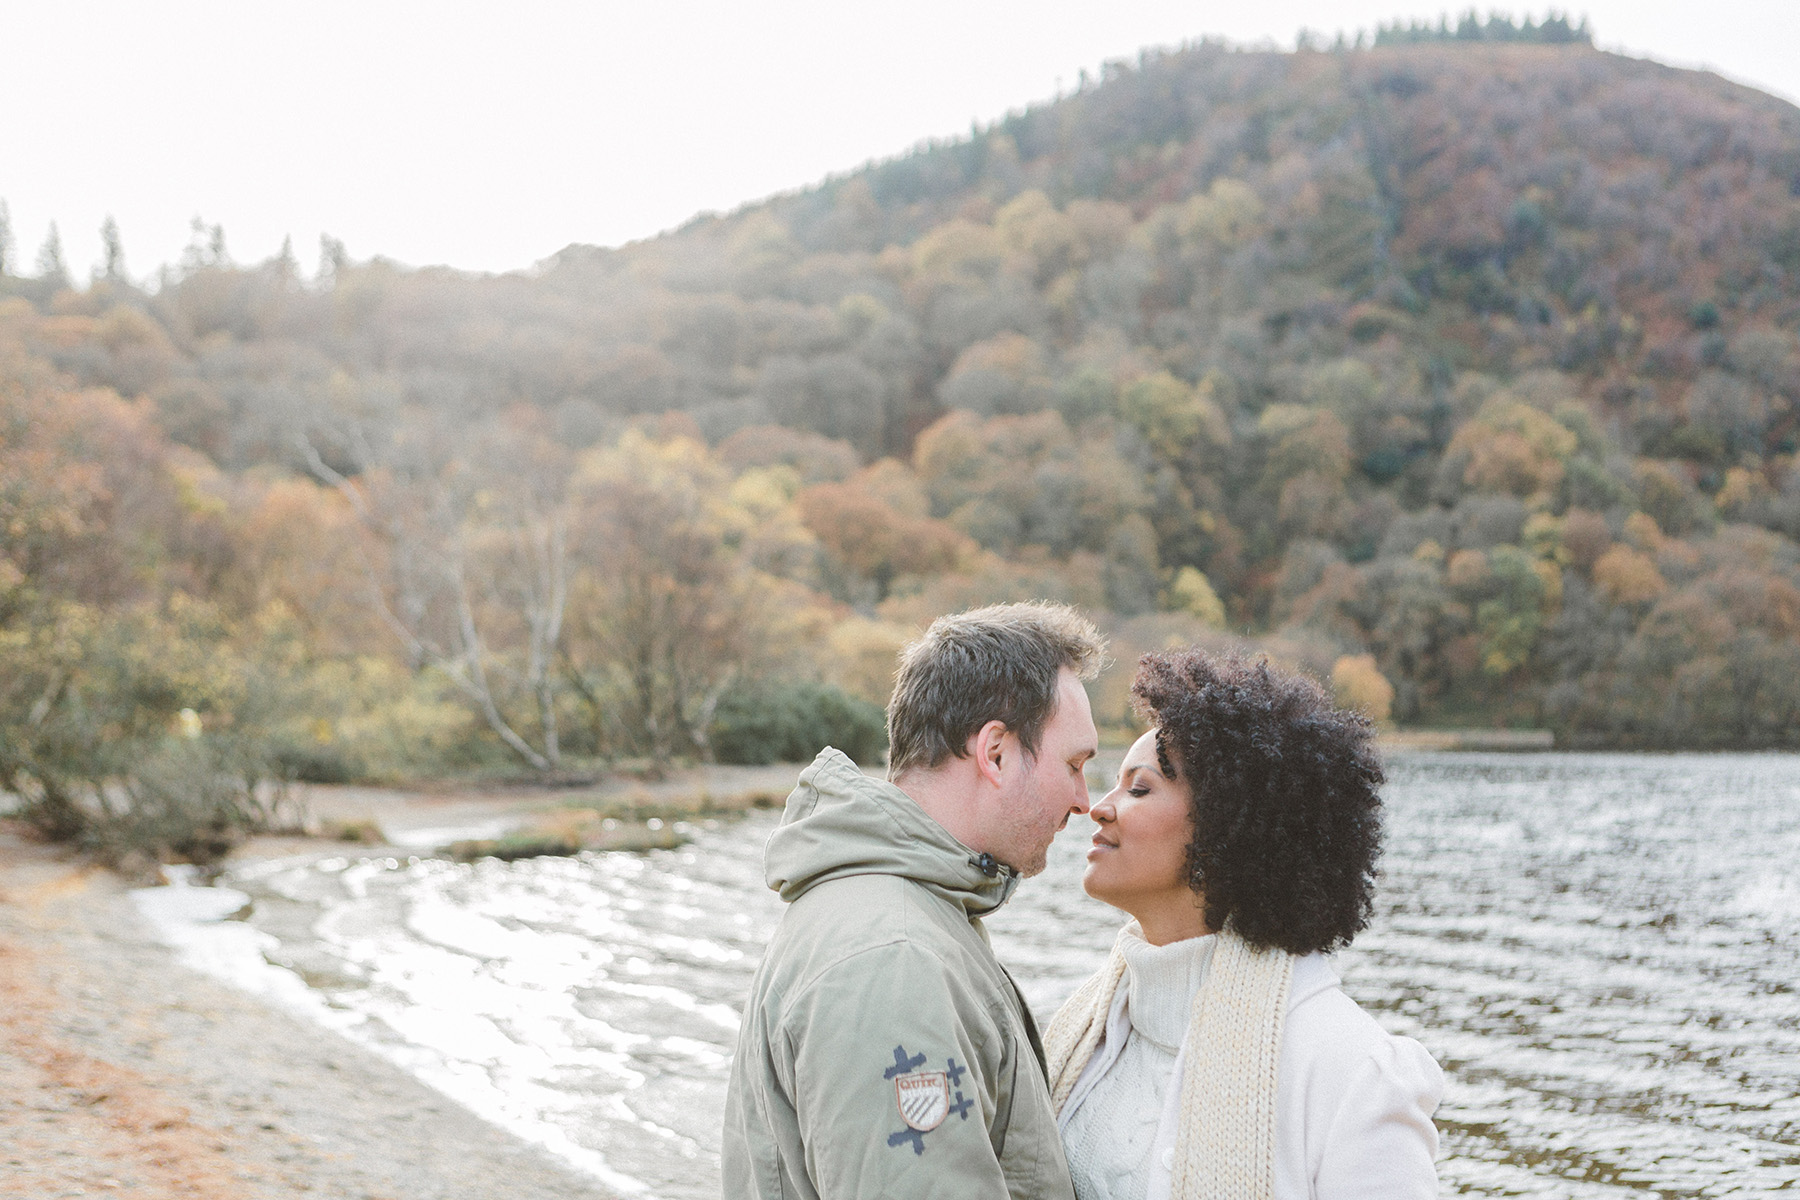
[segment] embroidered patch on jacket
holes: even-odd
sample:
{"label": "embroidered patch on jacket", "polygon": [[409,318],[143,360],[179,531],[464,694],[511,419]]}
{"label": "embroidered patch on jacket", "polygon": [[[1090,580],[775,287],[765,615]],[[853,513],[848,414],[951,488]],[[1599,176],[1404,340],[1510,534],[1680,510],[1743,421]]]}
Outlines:
{"label": "embroidered patch on jacket", "polygon": [[950,1107],[949,1090],[946,1074],[942,1072],[913,1072],[897,1076],[894,1080],[897,1104],[901,1118],[909,1127],[922,1133],[931,1131],[939,1126],[948,1115]]}
{"label": "embroidered patch on jacket", "polygon": [[[965,1097],[959,1085],[963,1076],[970,1074],[969,1067],[959,1065],[954,1057],[946,1060],[946,1071],[918,1071],[928,1061],[925,1053],[909,1054],[902,1045],[893,1049],[893,1064],[885,1068],[882,1078],[894,1080],[897,1109],[906,1127],[887,1136],[887,1146],[909,1145],[916,1156],[925,1152],[925,1134],[939,1128],[952,1112],[966,1123],[974,1101]],[[954,1088],[955,1098],[953,1103],[950,1094]]]}

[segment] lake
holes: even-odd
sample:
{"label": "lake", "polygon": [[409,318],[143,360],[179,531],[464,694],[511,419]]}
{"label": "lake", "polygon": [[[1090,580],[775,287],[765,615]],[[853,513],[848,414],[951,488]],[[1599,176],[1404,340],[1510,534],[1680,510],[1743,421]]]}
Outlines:
{"label": "lake", "polygon": [[[1769,755],[1418,754],[1390,758],[1387,849],[1375,923],[1337,962],[1347,990],[1389,1030],[1420,1039],[1447,1071],[1439,1170],[1446,1195],[1598,1197],[1763,1195],[1800,1185],[1800,757]],[[741,1001],[782,906],[761,882],[761,846],[777,815],[758,812],[740,821],[704,824],[682,850],[506,862],[352,858],[254,864],[229,875],[212,899],[192,888],[201,916],[221,916],[247,894],[255,903],[247,922],[182,922],[180,896],[139,895],[195,961],[312,1013],[481,1113],[594,1172],[622,1191],[672,1200],[717,1196],[718,1124]],[[998,953],[1043,1019],[1105,957],[1121,918],[1079,890],[1091,823],[1077,817],[1052,849],[1049,867],[988,923]]]}

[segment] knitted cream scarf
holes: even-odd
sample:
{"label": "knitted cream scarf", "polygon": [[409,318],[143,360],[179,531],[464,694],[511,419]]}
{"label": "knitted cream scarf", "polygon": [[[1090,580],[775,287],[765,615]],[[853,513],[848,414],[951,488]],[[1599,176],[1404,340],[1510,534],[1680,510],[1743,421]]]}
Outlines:
{"label": "knitted cream scarf", "polygon": [[[1195,996],[1185,1049],[1170,1200],[1273,1200],[1277,1066],[1294,956],[1278,950],[1255,950],[1229,930],[1220,933],[1207,976]],[[1043,1038],[1055,1106],[1059,1113],[1103,1037],[1114,995],[1127,968],[1122,945],[1128,935],[1141,936],[1134,921],[1121,933],[1104,968],[1081,985],[1054,1017]]]}

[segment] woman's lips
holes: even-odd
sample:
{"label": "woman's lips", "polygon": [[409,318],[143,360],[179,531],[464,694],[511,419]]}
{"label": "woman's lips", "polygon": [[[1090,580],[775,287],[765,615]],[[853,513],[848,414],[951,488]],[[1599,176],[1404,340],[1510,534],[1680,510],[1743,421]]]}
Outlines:
{"label": "woman's lips", "polygon": [[1092,861],[1104,851],[1117,848],[1116,844],[1105,840],[1097,833],[1092,840],[1092,845],[1086,856],[1088,860]]}

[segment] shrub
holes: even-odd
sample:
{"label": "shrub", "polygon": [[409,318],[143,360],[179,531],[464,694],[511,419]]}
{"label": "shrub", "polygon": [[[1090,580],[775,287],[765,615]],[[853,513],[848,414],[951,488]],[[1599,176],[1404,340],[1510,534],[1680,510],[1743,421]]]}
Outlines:
{"label": "shrub", "polygon": [[266,825],[253,788],[241,771],[242,764],[232,763],[212,745],[181,739],[167,739],[138,764],[120,782],[128,802],[89,826],[85,839],[104,861],[122,862],[135,853],[157,861],[178,860],[205,866],[220,861],[251,832]]}
{"label": "shrub", "polygon": [[1335,700],[1341,706],[1362,713],[1377,723],[1387,722],[1391,715],[1395,689],[1379,669],[1373,655],[1341,656],[1333,666],[1330,681]]}
{"label": "shrub", "polygon": [[279,778],[308,783],[337,784],[352,783],[367,776],[367,769],[360,760],[336,747],[327,746],[283,745],[272,751],[271,766]]}
{"label": "shrub", "polygon": [[767,681],[729,691],[719,702],[708,737],[711,748],[718,762],[750,765],[809,761],[826,745],[834,746],[859,763],[879,762],[887,747],[884,712],[876,705],[854,697],[833,686],[806,682]]}

